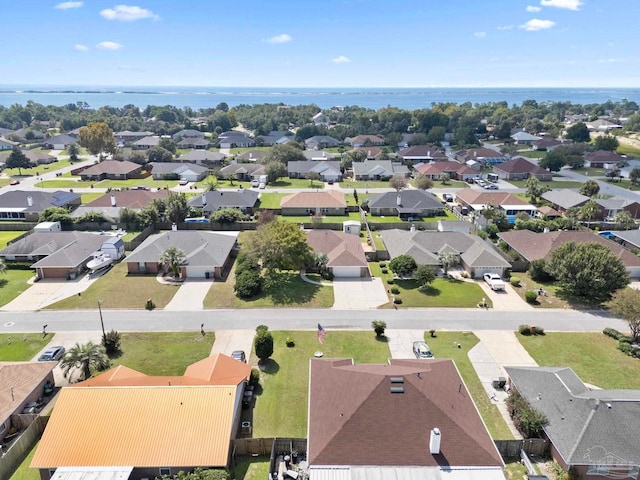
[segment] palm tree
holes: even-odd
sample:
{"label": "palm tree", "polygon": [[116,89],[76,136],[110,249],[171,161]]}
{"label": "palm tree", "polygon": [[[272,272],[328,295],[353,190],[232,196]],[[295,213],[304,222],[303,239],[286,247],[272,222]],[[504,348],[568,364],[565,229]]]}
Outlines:
{"label": "palm tree", "polygon": [[438,256],[438,260],[442,267],[445,275],[447,275],[449,266],[456,265],[459,261],[458,257],[456,254],[449,252],[441,252]]}
{"label": "palm tree", "polygon": [[186,258],[185,252],[176,247],[170,247],[163,251],[159,260],[160,265],[166,269],[171,270],[175,278],[180,277],[180,265],[185,262]]}
{"label": "palm tree", "polygon": [[6,264],[3,259],[0,259],[0,273],[6,273],[7,268],[6,265]]}
{"label": "palm tree", "polygon": [[69,349],[61,361],[60,365],[66,378],[72,370],[80,370],[80,380],[85,380],[91,377],[92,370],[102,370],[109,367],[110,363],[103,346],[90,341],[85,344],[76,343],[73,347]]}

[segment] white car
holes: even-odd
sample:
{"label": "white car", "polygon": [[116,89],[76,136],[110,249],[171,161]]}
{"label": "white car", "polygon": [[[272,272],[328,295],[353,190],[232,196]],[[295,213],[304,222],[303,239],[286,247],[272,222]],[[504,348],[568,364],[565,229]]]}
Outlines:
{"label": "white car", "polygon": [[189,182],[190,181],[186,178],[181,178],[179,181],[179,185],[183,186],[188,184]]}
{"label": "white car", "polygon": [[259,185],[259,189],[264,189],[266,188],[266,184],[264,183],[260,183]]}
{"label": "white car", "polygon": [[505,283],[498,274],[494,273],[487,273],[483,275],[484,281],[490,286],[492,290],[496,291],[501,290],[505,290]]}

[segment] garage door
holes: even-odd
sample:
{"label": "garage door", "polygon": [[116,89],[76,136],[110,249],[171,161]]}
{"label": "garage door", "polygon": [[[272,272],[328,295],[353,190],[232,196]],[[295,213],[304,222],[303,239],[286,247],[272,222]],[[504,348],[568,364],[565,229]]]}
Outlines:
{"label": "garage door", "polygon": [[343,267],[333,267],[333,273],[334,277],[343,278],[347,278],[360,277],[360,267],[345,266]]}
{"label": "garage door", "polygon": [[484,274],[489,273],[495,273],[501,276],[502,278],[503,272],[503,268],[499,267],[476,267],[475,270],[475,278],[481,278]]}
{"label": "garage door", "polygon": [[213,277],[213,269],[203,266],[187,266],[186,271],[188,278],[206,278],[206,273],[209,272],[212,279]]}

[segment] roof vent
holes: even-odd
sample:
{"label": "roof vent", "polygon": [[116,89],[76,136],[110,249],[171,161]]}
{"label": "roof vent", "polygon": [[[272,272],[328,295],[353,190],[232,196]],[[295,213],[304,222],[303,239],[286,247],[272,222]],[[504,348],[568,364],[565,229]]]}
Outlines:
{"label": "roof vent", "polygon": [[404,377],[390,377],[390,382],[393,384],[403,384],[404,382]]}
{"label": "roof vent", "polygon": [[610,403],[606,403],[606,405],[608,409],[612,409],[612,404]]}
{"label": "roof vent", "polygon": [[117,205],[116,199],[115,195],[112,194],[110,198],[112,207],[116,207]]}
{"label": "roof vent", "polygon": [[403,394],[404,392],[404,387],[402,386],[391,386],[390,388],[390,392],[393,394]]}
{"label": "roof vent", "polygon": [[27,203],[29,207],[32,207],[33,205],[33,200],[32,196],[28,196],[27,199]]}

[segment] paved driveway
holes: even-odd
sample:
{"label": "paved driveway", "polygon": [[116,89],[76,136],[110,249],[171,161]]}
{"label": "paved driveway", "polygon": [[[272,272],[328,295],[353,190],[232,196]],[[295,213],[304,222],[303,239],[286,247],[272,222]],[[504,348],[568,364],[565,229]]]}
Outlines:
{"label": "paved driveway", "polygon": [[334,278],[334,302],[333,309],[343,310],[362,309],[374,309],[389,302],[386,290],[380,278],[366,277],[368,278]]}
{"label": "paved driveway", "polygon": [[177,288],[179,289],[164,309],[170,311],[195,311],[203,309],[203,302],[212,284],[211,280],[190,279],[188,278]]}
{"label": "paved driveway", "polygon": [[501,311],[512,311],[533,310],[533,307],[520,297],[510,284],[506,281],[505,290],[503,291],[494,291],[489,287],[487,283],[482,280],[477,280],[476,282],[482,289],[487,298],[493,302],[493,309]]}
{"label": "paved driveway", "polygon": [[[214,344],[212,348],[211,354],[218,353],[222,353],[229,355],[235,350],[240,350],[244,351],[248,362],[250,362],[250,358],[255,332],[254,330],[216,330],[215,334],[216,336]],[[205,322],[205,331],[207,331],[207,327]]]}
{"label": "paved driveway", "polygon": [[416,341],[424,340],[424,330],[398,329],[391,329],[387,328],[384,335],[387,337],[391,358],[398,359],[414,359],[416,358],[413,352],[413,342]]}

